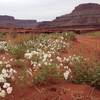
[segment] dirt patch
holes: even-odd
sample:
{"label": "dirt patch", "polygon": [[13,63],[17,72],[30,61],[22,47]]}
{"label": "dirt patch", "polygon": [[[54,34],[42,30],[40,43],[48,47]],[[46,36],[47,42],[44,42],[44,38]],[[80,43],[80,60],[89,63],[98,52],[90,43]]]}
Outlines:
{"label": "dirt patch", "polygon": [[49,85],[41,86],[34,86],[22,87],[24,88],[20,87],[14,87],[14,89],[13,94],[10,95],[4,99],[1,100],[67,100],[65,99],[70,100],[100,100],[100,91],[98,90],[96,90],[92,87],[85,85],[79,85],[70,83],[62,82],[64,83],[56,84],[52,84],[48,86]]}

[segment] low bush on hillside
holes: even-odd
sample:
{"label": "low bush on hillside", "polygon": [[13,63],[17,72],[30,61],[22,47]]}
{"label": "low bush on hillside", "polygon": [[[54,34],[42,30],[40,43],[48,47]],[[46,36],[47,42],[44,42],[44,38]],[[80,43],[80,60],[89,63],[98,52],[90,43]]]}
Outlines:
{"label": "low bush on hillside", "polygon": [[15,59],[19,59],[24,57],[25,50],[26,50],[24,46],[22,45],[8,45],[7,47],[8,51]]}
{"label": "low bush on hillside", "polygon": [[38,71],[33,79],[33,84],[42,84],[40,83],[45,84],[46,84],[46,82],[52,83],[53,80],[54,82],[54,78],[56,83],[56,80],[63,79],[63,74],[59,71],[58,70],[56,66],[54,65],[56,64],[51,64],[53,65],[49,65],[41,67],[39,71]]}
{"label": "low bush on hillside", "polygon": [[87,63],[86,61],[82,60],[79,62],[75,61],[74,64],[73,72],[73,76],[72,81],[76,83],[83,83],[88,84],[92,86],[99,87],[100,89],[100,62],[94,63],[94,61],[91,65],[91,63]]}
{"label": "low bush on hillside", "polygon": [[86,33],[90,36],[93,36],[97,38],[100,37],[100,31],[94,31],[96,32],[92,32]]}
{"label": "low bush on hillside", "polygon": [[72,41],[76,41],[76,34],[73,32],[65,32],[67,33],[62,33],[65,40]]}

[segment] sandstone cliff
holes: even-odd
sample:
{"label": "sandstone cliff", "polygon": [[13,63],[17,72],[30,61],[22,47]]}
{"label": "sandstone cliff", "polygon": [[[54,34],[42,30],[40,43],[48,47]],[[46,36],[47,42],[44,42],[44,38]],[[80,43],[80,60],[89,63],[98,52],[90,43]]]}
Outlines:
{"label": "sandstone cliff", "polygon": [[87,3],[85,4],[80,4],[79,6],[75,7],[75,9],[69,14],[64,15],[56,18],[56,19],[51,22],[43,23],[38,26],[40,27],[44,27],[42,26],[47,27],[63,27],[78,26],[86,26],[90,25],[91,26],[100,25],[100,6],[99,4],[91,3]]}
{"label": "sandstone cliff", "polygon": [[0,16],[0,27],[6,27],[13,28],[11,27],[18,28],[42,28],[46,29],[44,28],[57,28],[62,27],[66,29],[66,28],[70,27],[74,29],[74,27],[81,27],[79,26],[88,27],[86,26],[90,27],[88,26],[93,27],[99,27],[100,29],[100,4],[92,3],[88,3],[84,4],[80,4],[79,6],[75,7],[75,8],[70,14],[66,14],[62,16],[56,17],[56,19],[52,21],[37,22],[36,20],[20,20],[13,18],[15,17],[9,16]]}
{"label": "sandstone cliff", "polygon": [[17,28],[35,28],[37,25],[38,24],[36,20],[20,20],[13,18],[15,17],[9,16],[3,15],[5,16],[0,16],[0,27],[7,28],[14,28],[12,27]]}

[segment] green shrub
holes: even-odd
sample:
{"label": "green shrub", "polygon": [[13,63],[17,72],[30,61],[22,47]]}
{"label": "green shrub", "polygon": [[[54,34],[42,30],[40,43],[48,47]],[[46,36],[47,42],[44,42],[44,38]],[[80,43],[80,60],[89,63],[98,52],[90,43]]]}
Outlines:
{"label": "green shrub", "polygon": [[63,37],[64,35],[65,40],[72,41],[76,41],[76,36],[75,38],[76,34],[73,32],[65,32],[67,33],[63,33]]}
{"label": "green shrub", "polygon": [[92,85],[96,87],[99,87],[100,90],[100,63],[96,63],[95,66],[94,74],[92,76],[93,80],[92,78],[91,85]]}
{"label": "green shrub", "polygon": [[[44,66],[39,70],[33,79],[33,84],[39,84],[43,83],[50,82],[52,79],[56,79],[54,80],[58,79],[57,80],[62,79],[63,75],[61,72],[59,72],[55,66],[56,65],[51,64],[53,65]],[[49,80],[50,78],[51,80]]]}
{"label": "green shrub", "polygon": [[5,33],[1,32],[0,33],[0,41],[4,40]]}
{"label": "green shrub", "polygon": [[14,58],[18,59],[23,58],[24,54],[26,50],[24,46],[22,45],[9,45],[8,48],[9,53],[10,52],[13,57],[14,55]]}
{"label": "green shrub", "polygon": [[6,49],[7,51],[6,45],[7,47],[7,42],[5,41],[0,41],[0,53],[5,53]]}
{"label": "green shrub", "polygon": [[76,83],[91,83],[92,79],[92,75],[94,70],[91,65],[88,64],[83,62],[78,62],[74,65],[73,74],[73,81]]}
{"label": "green shrub", "polygon": [[96,32],[92,32],[86,33],[90,36],[93,36],[98,38],[99,36],[100,38],[100,31],[94,31]]}
{"label": "green shrub", "polygon": [[25,66],[24,62],[19,59],[18,59],[14,61],[13,60],[12,66],[16,68],[23,68],[23,66]]}
{"label": "green shrub", "polygon": [[85,61],[80,61],[82,62],[75,62],[74,65],[73,73],[72,77],[73,75],[72,81],[76,83],[85,83],[93,86],[98,87],[100,88],[100,63],[99,62],[95,63],[96,62],[89,63]]}

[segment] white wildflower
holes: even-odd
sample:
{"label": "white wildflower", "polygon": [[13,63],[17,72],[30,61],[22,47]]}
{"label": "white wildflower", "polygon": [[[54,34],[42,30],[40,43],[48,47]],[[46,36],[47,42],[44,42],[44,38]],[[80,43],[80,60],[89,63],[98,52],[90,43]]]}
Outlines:
{"label": "white wildflower", "polygon": [[31,54],[33,55],[37,55],[39,53],[36,51],[32,51]]}
{"label": "white wildflower", "polygon": [[3,57],[3,60],[5,60],[5,57]]}
{"label": "white wildflower", "polygon": [[32,53],[25,53],[24,56],[26,59],[31,59],[33,55]]}
{"label": "white wildflower", "polygon": [[68,69],[67,71],[63,73],[65,80],[67,80],[69,76],[70,72]]}
{"label": "white wildflower", "polygon": [[48,58],[51,58],[51,54],[48,54]]}
{"label": "white wildflower", "polygon": [[0,65],[4,64],[2,63],[4,62],[0,61]]}
{"label": "white wildflower", "polygon": [[12,93],[13,88],[12,87],[8,87],[7,89],[7,93],[10,94]]}
{"label": "white wildflower", "polygon": [[7,88],[10,87],[10,83],[4,83],[3,88]]}
{"label": "white wildflower", "polygon": [[2,74],[0,74],[0,83],[2,83],[6,82],[6,79],[4,78]]}
{"label": "white wildflower", "polygon": [[47,67],[48,63],[49,62],[44,62],[44,66],[45,64]]}
{"label": "white wildflower", "polygon": [[8,64],[7,63],[6,68],[10,68],[11,66],[12,65]]}
{"label": "white wildflower", "polygon": [[48,56],[47,54],[44,54],[43,58],[43,62],[45,62]]}
{"label": "white wildflower", "polygon": [[60,63],[60,66],[63,66],[63,63]]}
{"label": "white wildflower", "polygon": [[41,67],[41,64],[39,62],[38,66]]}
{"label": "white wildflower", "polygon": [[60,62],[62,62],[62,58],[58,56],[55,58]]}
{"label": "white wildflower", "polygon": [[68,66],[64,66],[64,69],[68,69],[70,67]]}
{"label": "white wildflower", "polygon": [[1,90],[0,93],[0,97],[5,97],[6,95],[6,94],[5,90]]}
{"label": "white wildflower", "polygon": [[13,58],[11,58],[10,61],[13,61]]}
{"label": "white wildflower", "polygon": [[4,68],[3,67],[2,72],[3,74],[7,73],[6,69]]}

